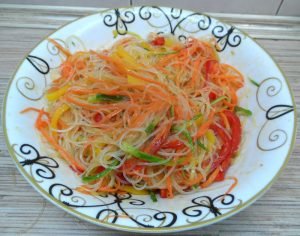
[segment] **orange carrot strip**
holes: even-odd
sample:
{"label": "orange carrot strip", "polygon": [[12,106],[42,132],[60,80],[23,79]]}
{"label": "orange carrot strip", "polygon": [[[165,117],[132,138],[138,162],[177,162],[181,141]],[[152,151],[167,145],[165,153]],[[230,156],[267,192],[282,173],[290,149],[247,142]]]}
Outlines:
{"label": "orange carrot strip", "polygon": [[211,111],[208,117],[206,122],[202,124],[198,130],[198,131],[194,137],[194,139],[196,139],[204,135],[209,128],[212,122],[213,122],[213,118],[215,113],[214,111]]}
{"label": "orange carrot strip", "polygon": [[42,128],[38,128],[41,133],[52,146],[59,152],[62,157],[76,169],[79,171],[83,172],[85,169],[85,167],[81,164],[77,162],[76,161],[71,155],[56,142],[53,137],[49,135],[49,134],[46,130]]}
{"label": "orange carrot strip", "polygon": [[168,176],[166,180],[167,187],[168,193],[168,198],[173,198],[174,197],[172,185],[171,176]]}
{"label": "orange carrot strip", "polygon": [[91,52],[97,55],[97,57],[113,65],[115,71],[116,70],[120,74],[125,76],[127,75],[127,71],[123,64],[121,60],[118,60],[115,58],[110,57],[103,54],[101,54],[95,51],[91,50]]}
{"label": "orange carrot strip", "polygon": [[28,108],[23,109],[25,110],[20,111],[21,114],[26,113],[32,111],[38,112],[38,113],[42,110],[37,108],[32,107],[28,107]]}
{"label": "orange carrot strip", "polygon": [[225,113],[221,112],[219,114],[221,117],[223,121],[226,128],[226,129],[230,129],[230,127],[227,117],[223,114]]}
{"label": "orange carrot strip", "polygon": [[205,182],[200,185],[202,187],[200,188],[205,188],[212,184],[216,178],[220,170],[218,169],[220,168],[216,168],[210,175],[208,179],[205,181],[207,182]]}
{"label": "orange carrot strip", "polygon": [[35,123],[35,125],[36,127],[49,143],[59,152],[62,157],[76,169],[79,171],[83,172],[85,169],[85,167],[79,163],[77,163],[73,157],[57,143],[55,139],[45,130],[46,126],[48,126],[47,122],[42,120],[42,117],[45,113],[42,109],[39,113],[39,114]]}
{"label": "orange carrot strip", "polygon": [[227,179],[232,179],[234,182],[226,192],[225,195],[230,193],[237,185],[238,183],[238,179],[235,177],[227,177]]}
{"label": "orange carrot strip", "polygon": [[187,180],[189,181],[186,183],[188,186],[192,186],[199,183],[203,178],[202,174],[200,173],[196,176],[197,177],[191,180]]}
{"label": "orange carrot strip", "polygon": [[48,39],[49,43],[50,42],[56,47],[63,53],[68,57],[72,55],[69,50],[66,49],[53,39],[49,38]]}
{"label": "orange carrot strip", "polygon": [[142,76],[138,74],[131,71],[128,71],[128,75],[130,75],[139,79],[152,83],[159,85],[165,88],[166,88],[168,87],[164,84],[158,81],[148,78]]}

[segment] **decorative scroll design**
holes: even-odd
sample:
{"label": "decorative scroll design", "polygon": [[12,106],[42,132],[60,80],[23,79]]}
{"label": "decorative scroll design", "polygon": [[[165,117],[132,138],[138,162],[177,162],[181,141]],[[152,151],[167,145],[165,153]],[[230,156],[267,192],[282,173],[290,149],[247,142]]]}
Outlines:
{"label": "decorative scroll design", "polygon": [[[183,10],[174,8],[167,9],[163,9],[159,7],[155,6],[151,7],[142,6],[139,10],[139,15],[141,19],[147,21],[152,27],[164,29],[169,29],[165,33],[169,33],[175,35],[177,28],[181,30],[188,33],[194,33],[198,32],[202,30],[206,30],[210,27],[211,23],[211,17],[207,16],[200,13],[192,13],[187,15],[183,15]],[[157,16],[163,16],[159,20],[154,23],[149,20],[156,19]],[[178,37],[181,40],[186,39],[186,36],[183,34],[179,34]],[[166,10],[170,10],[170,13],[166,12]],[[163,30],[158,34],[164,33]]]}
{"label": "decorative scroll design", "polygon": [[225,50],[227,46],[234,47],[236,47],[240,45],[242,41],[242,39],[238,32],[237,34],[235,27],[231,26],[228,30],[227,27],[224,25],[217,25],[213,28],[212,32],[213,36],[217,39],[215,46],[216,50],[219,52],[221,52]]}
{"label": "decorative scroll design", "polygon": [[282,90],[282,84],[281,80],[275,77],[271,77],[262,81],[259,85],[256,94],[256,99],[259,106],[262,110],[266,112],[266,120],[259,132],[257,140],[257,146],[260,150],[265,151],[271,151],[277,149],[281,147],[286,143],[288,139],[288,135],[283,124],[280,128],[272,129],[268,128],[268,124],[272,121],[280,118],[286,115],[294,110],[293,106],[284,104],[273,105],[269,107],[269,103],[266,102],[266,100],[272,99],[278,95],[279,95]]}
{"label": "decorative scroll design", "polygon": [[114,9],[113,12],[111,12],[104,16],[103,21],[104,25],[108,26],[109,27],[115,27],[115,29],[119,35],[123,35],[127,34],[128,30],[128,29],[127,25],[134,22],[135,20],[135,13],[130,10],[125,10],[123,11],[119,9]]}
{"label": "decorative scroll design", "polygon": [[182,210],[183,214],[189,217],[186,221],[189,223],[206,219],[209,215],[212,215],[216,217],[220,215],[222,215],[221,210],[228,209],[236,208],[237,207],[242,203],[241,200],[236,200],[233,194],[223,194],[213,198],[212,198],[208,196],[203,196],[197,197],[193,199],[192,200],[193,205],[187,207]]}
{"label": "decorative scroll design", "polygon": [[[80,208],[100,208],[96,215],[96,218],[106,222],[116,223],[119,218],[125,217],[136,224],[137,226],[142,227],[150,228],[155,227],[169,227],[175,224],[177,220],[177,216],[175,213],[168,211],[161,211],[156,209],[150,208],[140,207],[146,204],[143,200],[133,198],[130,193],[116,193],[107,195],[100,198],[102,199],[96,198],[100,201],[99,204],[92,204],[94,205],[87,204],[87,201],[81,197],[77,196],[71,188],[63,184],[55,183],[50,186],[49,190],[49,194],[59,200],[67,206],[71,207]],[[135,211],[140,211],[141,213],[137,215],[133,215]]]}
{"label": "decorative scroll design", "polygon": [[57,169],[59,166],[56,160],[47,156],[41,156],[37,149],[31,145],[29,144],[22,144],[17,152],[15,149],[18,145],[13,145],[13,149],[14,149],[17,155],[23,159],[24,160],[19,163],[24,167],[28,166],[30,170],[29,171],[32,177],[38,182],[43,182],[43,179],[53,179],[56,177],[55,173],[53,169]]}

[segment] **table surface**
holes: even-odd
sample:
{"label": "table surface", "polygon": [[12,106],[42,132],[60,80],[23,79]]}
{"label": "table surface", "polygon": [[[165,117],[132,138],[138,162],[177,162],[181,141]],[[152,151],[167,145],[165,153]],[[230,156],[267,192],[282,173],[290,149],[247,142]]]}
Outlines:
{"label": "table surface", "polygon": [[[0,229],[1,235],[79,235],[135,235],[104,228],[82,221],[70,215],[48,202],[29,185],[17,170],[7,150],[2,129],[0,133]],[[187,235],[300,235],[300,161],[299,157],[300,149],[300,133],[298,132],[294,149],[290,161],[280,177],[266,194],[248,208],[233,217],[208,227],[186,232]],[[58,27],[79,17],[98,11],[96,8],[56,7],[11,5],[0,4],[0,94],[1,106],[8,82],[22,58],[42,39]],[[221,14],[210,14],[235,25],[247,32],[266,48],[278,63],[284,72],[292,87],[298,109],[300,104],[300,17],[284,17],[245,15]]]}

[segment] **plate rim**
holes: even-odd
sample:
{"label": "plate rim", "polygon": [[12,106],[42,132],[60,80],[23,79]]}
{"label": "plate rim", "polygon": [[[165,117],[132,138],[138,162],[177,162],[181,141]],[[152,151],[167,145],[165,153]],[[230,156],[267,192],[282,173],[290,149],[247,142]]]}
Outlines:
{"label": "plate rim", "polygon": [[[14,162],[18,170],[30,185],[42,196],[54,205],[68,213],[82,220],[88,221],[90,223],[112,229],[130,232],[145,233],[167,233],[178,232],[200,228],[222,221],[240,212],[252,204],[266,193],[278,178],[287,164],[291,157],[291,155],[295,145],[297,128],[297,109],[294,94],[288,79],[287,79],[285,74],[269,52],[259,43],[247,33],[243,30],[237,28],[240,32],[246,36],[259,47],[260,47],[274,64],[280,72],[288,88],[294,110],[294,118],[293,131],[288,151],[280,168],[265,187],[258,192],[247,201],[242,203],[241,205],[232,210],[217,217],[207,220],[195,222],[186,225],[178,226],[174,226],[167,228],[162,227],[152,228],[143,228],[127,226],[103,222],[100,221],[95,218],[79,212],[72,208],[69,208],[57,199],[53,197],[38,184],[26,171],[20,164],[13,149],[12,148],[8,138],[8,134],[6,126],[6,108],[8,93],[10,91],[12,83],[17,73],[29,54],[50,36],[67,26],[83,19],[102,13],[117,9],[137,9],[143,6],[152,7],[148,5],[138,5],[138,6],[110,8],[99,8],[99,10],[93,13],[75,19],[64,24],[48,34],[36,43],[23,58],[16,67],[16,68],[6,87],[5,95],[2,104],[2,127],[3,127],[5,143],[8,151]],[[181,8],[172,8],[175,9],[187,11],[204,15],[216,20],[229,26],[233,26],[233,25],[214,16],[205,13]],[[168,9],[172,9],[171,7],[160,5],[154,5],[157,7],[162,7]]]}

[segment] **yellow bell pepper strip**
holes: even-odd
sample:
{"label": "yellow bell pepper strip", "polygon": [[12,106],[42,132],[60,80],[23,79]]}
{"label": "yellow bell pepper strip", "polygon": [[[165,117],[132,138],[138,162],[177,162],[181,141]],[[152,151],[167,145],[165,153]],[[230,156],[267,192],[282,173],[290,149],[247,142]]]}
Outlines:
{"label": "yellow bell pepper strip", "polygon": [[195,122],[198,127],[201,126],[201,125],[203,121],[203,116],[201,117],[199,117]]}
{"label": "yellow bell pepper strip", "polygon": [[165,38],[165,45],[166,47],[170,47],[174,45],[175,41],[171,38]]}
{"label": "yellow bell pepper strip", "polygon": [[147,84],[147,82],[143,80],[137,78],[130,75],[129,76],[128,74],[127,79],[128,84],[135,85],[143,85]]}
{"label": "yellow bell pepper strip", "polygon": [[123,46],[117,46],[116,51],[117,55],[122,58],[127,62],[136,66],[139,66],[136,62],[134,58],[125,50]]}
{"label": "yellow bell pepper strip", "polygon": [[[139,39],[143,40],[141,36],[136,33],[129,31],[127,31],[127,34],[130,35],[134,36]],[[118,30],[113,30],[113,35],[115,39],[118,35],[119,35],[117,31]]]}
{"label": "yellow bell pepper strip", "polygon": [[119,45],[120,46],[117,46],[115,53],[111,56],[114,58],[121,58],[123,63],[124,63],[126,68],[129,69],[133,70],[138,69],[144,66],[136,62],[136,59],[125,50],[123,46]]}
{"label": "yellow bell pepper strip", "polygon": [[50,92],[45,95],[49,102],[50,101],[55,101],[65,94],[68,89],[70,86],[71,85],[66,85],[62,87],[57,90],[56,90],[52,92]]}
{"label": "yellow bell pepper strip", "polygon": [[148,53],[151,55],[161,56],[166,55],[175,54],[179,52],[180,51],[172,51],[160,52],[152,51]]}
{"label": "yellow bell pepper strip", "polygon": [[125,192],[126,192],[136,195],[149,195],[148,191],[144,190],[138,190],[133,187],[128,185],[123,185],[125,186],[121,186],[119,189]]}
{"label": "yellow bell pepper strip", "polygon": [[213,146],[216,140],[216,138],[214,133],[210,128],[206,133],[205,135],[208,141],[208,150],[211,150],[212,144]]}
{"label": "yellow bell pepper strip", "polygon": [[[50,127],[53,129],[57,129],[58,125],[58,122],[61,117],[64,113],[70,109],[70,107],[66,104],[64,104],[62,105],[55,110],[52,117],[51,118]],[[57,133],[58,132],[54,131],[52,133],[55,138],[57,137]]]}
{"label": "yellow bell pepper strip", "polygon": [[139,45],[140,46],[147,51],[151,51],[152,50],[152,46],[148,43],[144,41],[142,42],[140,42]]}

